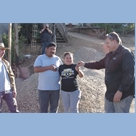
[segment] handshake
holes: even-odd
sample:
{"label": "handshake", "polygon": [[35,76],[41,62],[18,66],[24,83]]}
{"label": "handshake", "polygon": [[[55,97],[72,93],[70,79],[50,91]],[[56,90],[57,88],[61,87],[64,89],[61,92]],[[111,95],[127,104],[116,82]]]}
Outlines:
{"label": "handshake", "polygon": [[85,64],[85,62],[81,61],[77,63],[77,66],[84,66]]}

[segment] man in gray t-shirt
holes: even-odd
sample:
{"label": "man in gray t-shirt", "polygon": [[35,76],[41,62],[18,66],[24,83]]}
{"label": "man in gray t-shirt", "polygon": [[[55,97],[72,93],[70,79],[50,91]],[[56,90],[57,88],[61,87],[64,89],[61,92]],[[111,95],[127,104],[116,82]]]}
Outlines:
{"label": "man in gray t-shirt", "polygon": [[53,42],[52,42],[48,44],[45,50],[45,54],[41,55],[38,56],[35,61],[34,66],[34,71],[37,73],[39,73],[38,82],[38,95],[39,99],[40,111],[42,113],[47,113],[48,111],[48,107],[50,102],[50,112],[52,113],[56,113],[57,111],[59,97],[60,85],[60,77],[58,72],[58,68],[62,63],[61,59],[57,56],[55,55],[56,51],[56,44]]}

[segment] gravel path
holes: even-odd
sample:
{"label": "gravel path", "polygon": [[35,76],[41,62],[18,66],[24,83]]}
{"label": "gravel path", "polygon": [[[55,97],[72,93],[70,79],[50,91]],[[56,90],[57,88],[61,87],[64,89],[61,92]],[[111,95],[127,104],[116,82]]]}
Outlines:
{"label": "gravel path", "polygon": [[[80,87],[81,92],[82,92],[79,108],[80,113],[104,113],[104,95],[105,91],[104,76],[104,70],[91,70],[81,67],[83,68],[81,68],[85,75],[83,78],[78,78],[78,80]],[[57,53],[56,54],[62,58],[64,52],[69,51],[73,53],[74,55],[74,59],[75,63],[81,60],[88,62],[89,61],[95,61],[100,59],[105,55],[102,49],[102,45],[104,44],[104,41],[95,37],[92,37],[81,34],[69,32],[70,38],[70,45],[59,45],[57,49]],[[24,80],[23,80],[19,78],[16,79],[16,82],[18,93],[17,99],[20,112],[25,113],[35,113],[39,112],[38,98],[37,91],[36,87],[37,89],[38,80],[37,82],[38,74],[34,73],[28,79]],[[63,108],[61,100],[61,96],[60,98],[59,107],[58,112],[61,113],[63,112]],[[135,110],[135,104],[133,100],[133,102],[130,111],[132,114]],[[8,112],[4,101],[3,110],[3,112]],[[129,47],[133,49],[134,51],[133,45],[129,44]],[[33,65],[33,61],[32,64],[30,65]]]}

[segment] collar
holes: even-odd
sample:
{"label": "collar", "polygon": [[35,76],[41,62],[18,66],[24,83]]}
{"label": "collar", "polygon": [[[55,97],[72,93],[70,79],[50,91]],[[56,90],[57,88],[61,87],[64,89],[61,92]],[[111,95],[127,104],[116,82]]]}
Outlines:
{"label": "collar", "polygon": [[113,52],[111,53],[113,54],[120,53],[121,49],[122,49],[122,45],[118,45],[120,46]]}

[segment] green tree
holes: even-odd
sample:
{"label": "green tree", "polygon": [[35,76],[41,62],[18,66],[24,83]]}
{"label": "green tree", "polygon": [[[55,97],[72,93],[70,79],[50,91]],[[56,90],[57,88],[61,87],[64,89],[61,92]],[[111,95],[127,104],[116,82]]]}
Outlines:
{"label": "green tree", "polygon": [[[24,46],[24,42],[26,41],[26,38],[24,36],[20,35],[19,40],[19,57],[21,60],[23,56],[22,52],[23,54],[25,48]],[[14,41],[14,36],[15,32],[14,34],[14,29],[12,26],[12,35],[11,50],[11,62],[14,63],[15,61],[15,56]],[[5,46],[8,47],[8,35],[4,33],[2,36],[2,40]],[[8,59],[8,56],[6,51],[5,58]],[[20,26],[19,25],[18,30],[20,30]]]}
{"label": "green tree", "polygon": [[135,29],[135,24],[133,23],[94,23],[93,26],[103,28],[106,32],[107,33],[114,31],[115,31],[120,34],[125,35],[131,31]]}

